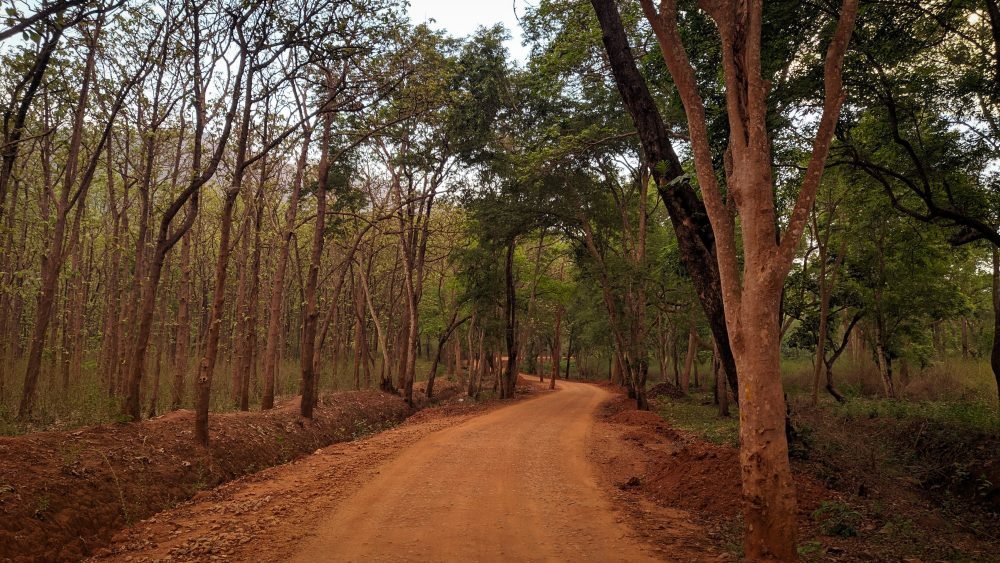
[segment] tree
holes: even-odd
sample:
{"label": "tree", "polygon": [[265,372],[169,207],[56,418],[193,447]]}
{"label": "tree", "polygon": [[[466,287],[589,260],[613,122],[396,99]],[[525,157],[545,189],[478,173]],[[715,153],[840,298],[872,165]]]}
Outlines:
{"label": "tree", "polygon": [[[715,235],[724,309],[740,381],[741,462],[746,526],[745,555],[752,559],[795,559],[795,498],[784,431],[785,411],[780,375],[780,332],[774,316],[780,305],[783,282],[788,273],[818,187],[843,101],[841,70],[857,12],[857,0],[846,0],[828,47],[824,72],[825,100],[809,163],[785,232],[778,236],[766,98],[770,85],[762,76],[761,57],[762,1],[743,4],[728,1],[704,2],[699,6],[715,23],[720,34],[729,134],[724,174],[730,198],[724,200],[712,155],[704,104],[695,74],[679,33],[677,2],[662,0],[658,7],[650,0],[642,0],[643,10],[653,29],[685,110],[698,182]],[[734,217],[739,216],[744,264],[740,275]]]}

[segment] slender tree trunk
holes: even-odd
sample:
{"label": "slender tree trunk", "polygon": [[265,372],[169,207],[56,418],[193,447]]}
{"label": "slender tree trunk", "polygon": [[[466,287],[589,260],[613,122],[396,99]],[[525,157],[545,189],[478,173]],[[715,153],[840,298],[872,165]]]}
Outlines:
{"label": "slender tree trunk", "polygon": [[258,321],[258,306],[260,290],[261,238],[261,227],[264,210],[264,193],[266,177],[266,167],[262,161],[260,184],[257,191],[256,200],[256,215],[254,221],[254,240],[251,270],[251,284],[244,330],[244,341],[248,344],[243,361],[239,408],[243,411],[249,411],[249,385],[251,378],[256,376],[258,345],[257,329]]}
{"label": "slender tree trunk", "polygon": [[233,344],[233,357],[229,364],[230,374],[229,397],[233,405],[238,408],[240,403],[240,397],[243,379],[247,378],[244,369],[244,360],[249,348],[246,329],[249,304],[249,286],[251,282],[249,269],[250,253],[250,237],[249,232],[253,218],[255,206],[247,205],[240,228],[239,241],[239,251],[237,259],[237,286],[234,304],[234,313],[235,322],[230,324]]}
{"label": "slender tree trunk", "polygon": [[991,366],[996,380],[998,395],[998,408],[1000,408],[1000,252],[995,246],[992,250],[992,301],[994,316],[994,331],[991,356]]}
{"label": "slender tree trunk", "polygon": [[233,217],[245,174],[251,122],[251,112],[253,101],[253,75],[251,71],[246,76],[242,117],[238,136],[232,183],[225,193],[219,235],[219,245],[215,273],[215,283],[204,348],[204,354],[199,362],[196,389],[195,438],[198,443],[207,446],[209,439],[208,423],[212,384],[218,356],[225,301],[226,285],[231,247]]}
{"label": "slender tree trunk", "polygon": [[574,331],[571,324],[569,334],[569,338],[566,357],[565,379],[568,380],[570,379],[570,365],[572,358],[573,353],[574,337]]}
{"label": "slender tree trunk", "polygon": [[207,445],[209,440],[208,425],[212,383],[218,356],[223,310],[225,302],[225,290],[230,252],[233,215],[238,192],[229,190],[224,201],[219,237],[220,241],[215,270],[215,281],[210,313],[203,346],[203,354],[199,362],[196,381],[196,400],[195,439],[199,444]]}
{"label": "slender tree trunk", "polygon": [[696,328],[692,321],[689,327],[688,343],[683,374],[680,381],[680,387],[683,393],[687,395],[689,391],[689,386],[692,372],[692,368],[696,358],[698,347],[698,336]]}
{"label": "slender tree trunk", "polygon": [[555,324],[552,341],[551,351],[552,365],[549,389],[555,389],[555,380],[559,377],[561,352],[561,330],[563,311],[561,306],[556,309]]}
{"label": "slender tree trunk", "polygon": [[713,372],[716,384],[716,395],[719,408],[719,415],[723,417],[730,417],[729,404],[729,396],[726,383],[726,379],[717,353],[713,355]]}
{"label": "slender tree trunk", "polygon": [[291,242],[295,227],[299,202],[306,166],[308,162],[308,153],[311,142],[312,129],[307,126],[304,132],[300,154],[298,159],[291,192],[287,204],[269,301],[268,312],[268,323],[263,366],[264,389],[261,409],[266,410],[273,408],[275,395],[275,381],[279,348],[281,337],[282,305],[285,288],[285,281],[290,252]]}
{"label": "slender tree trunk", "polygon": [[514,256],[516,247],[515,240],[510,240],[507,246],[504,270],[505,280],[505,330],[507,350],[507,364],[500,391],[500,398],[509,399],[515,397],[515,390],[518,373],[518,353],[516,308],[517,308],[516,290],[514,274]]}
{"label": "slender tree trunk", "polygon": [[330,144],[332,140],[332,116],[327,112],[323,117],[323,129],[321,137],[321,157],[318,169],[318,187],[316,191],[317,208],[305,292],[305,309],[303,313],[302,350],[300,359],[301,377],[300,392],[301,396],[300,415],[311,419],[316,401],[315,390],[315,382],[316,376],[314,358],[314,348],[316,344],[318,315],[317,296],[318,277],[323,253],[327,207],[327,191],[329,187],[330,153]]}
{"label": "slender tree trunk", "polygon": [[85,112],[90,100],[89,93],[95,65],[97,42],[103,20],[99,20],[93,34],[90,38],[80,94],[76,104],[73,126],[66,159],[66,168],[63,172],[63,181],[56,205],[56,215],[51,238],[43,255],[41,267],[41,284],[37,304],[35,325],[33,331],[18,413],[18,418],[22,420],[30,418],[32,414],[44,347],[57,295],[59,277],[65,257],[66,231],[68,215],[74,204],[70,196],[76,188],[79,197],[75,203],[82,206],[86,185],[91,181],[86,172],[80,186],[76,186],[79,170],[80,156],[83,140]]}
{"label": "slender tree trunk", "polygon": [[191,250],[190,234],[186,234],[181,240],[180,265],[181,276],[178,294],[178,307],[176,319],[177,324],[175,335],[175,351],[172,364],[173,376],[171,403],[170,410],[178,410],[184,401],[185,376],[189,367],[189,360],[191,333],[190,300],[191,296],[191,274],[192,270],[190,254]]}

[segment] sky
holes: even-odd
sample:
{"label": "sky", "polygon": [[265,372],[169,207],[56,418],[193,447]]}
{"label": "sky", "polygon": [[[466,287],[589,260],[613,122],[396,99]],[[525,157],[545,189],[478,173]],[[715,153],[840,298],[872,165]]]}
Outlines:
{"label": "sky", "polygon": [[472,33],[480,26],[490,26],[498,22],[504,23],[513,38],[507,42],[507,47],[514,59],[523,64],[527,57],[529,51],[521,45],[521,31],[516,18],[524,15],[525,5],[524,0],[410,0],[409,16],[413,23],[422,23],[431,20],[435,20],[431,27],[445,30],[451,35],[461,38]]}

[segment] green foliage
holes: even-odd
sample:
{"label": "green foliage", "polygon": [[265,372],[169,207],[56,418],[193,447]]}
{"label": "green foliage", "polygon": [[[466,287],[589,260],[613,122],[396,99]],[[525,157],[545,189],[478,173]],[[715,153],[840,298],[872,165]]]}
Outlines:
{"label": "green foliage", "polygon": [[661,398],[656,400],[657,412],[674,427],[691,432],[704,440],[715,444],[738,448],[739,440],[739,427],[738,412],[733,412],[730,417],[719,417],[718,408],[711,403],[711,393],[700,393],[681,399],[671,399]]}
{"label": "green foliage", "polygon": [[945,424],[967,430],[983,432],[1000,432],[1000,417],[994,405],[987,402],[976,403],[965,401],[890,401],[878,399],[868,399],[859,397],[833,407],[833,413],[848,420],[860,418],[889,418],[899,420],[928,421]]}
{"label": "green foliage", "polygon": [[858,536],[862,518],[861,514],[844,503],[833,501],[822,501],[819,508],[812,513],[813,520],[821,523],[821,529],[823,534],[831,536],[846,537]]}

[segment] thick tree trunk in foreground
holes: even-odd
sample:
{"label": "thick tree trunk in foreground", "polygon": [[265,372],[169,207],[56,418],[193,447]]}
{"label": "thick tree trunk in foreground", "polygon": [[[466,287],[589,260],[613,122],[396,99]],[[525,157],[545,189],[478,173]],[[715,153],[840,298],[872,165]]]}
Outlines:
{"label": "thick tree trunk in foreground", "polygon": [[[719,29],[729,131],[725,171],[728,198],[724,200],[713,156],[705,105],[678,26],[677,0],[641,0],[643,12],[651,25],[685,111],[696,173],[717,245],[716,256],[727,327],[740,380],[740,451],[746,532],[743,551],[749,560],[794,560],[798,557],[795,544],[796,504],[785,432],[785,408],[780,369],[780,327],[775,315],[781,308],[782,290],[816,196],[843,101],[842,67],[857,12],[857,0],[845,0],[826,54],[824,69],[824,104],[810,158],[783,235],[778,230],[766,102],[770,84],[762,77],[761,46],[763,4],[759,1],[745,3],[729,0],[699,4]],[[740,217],[738,237],[733,210]]]}

